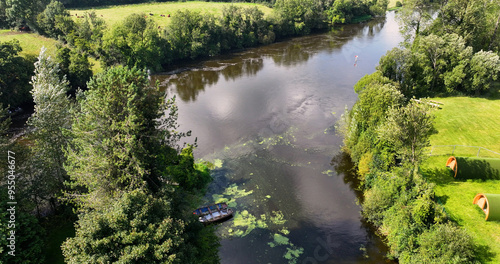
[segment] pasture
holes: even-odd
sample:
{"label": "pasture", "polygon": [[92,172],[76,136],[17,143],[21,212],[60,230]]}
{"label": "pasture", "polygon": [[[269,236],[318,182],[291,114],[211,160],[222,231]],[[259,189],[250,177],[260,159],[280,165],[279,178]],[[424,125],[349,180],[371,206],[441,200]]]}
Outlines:
{"label": "pasture", "polygon": [[159,26],[164,27],[168,25],[172,17],[180,10],[185,10],[198,11],[202,13],[208,13],[216,15],[221,15],[223,6],[234,5],[244,7],[250,7],[257,6],[266,16],[270,14],[272,9],[264,5],[252,3],[234,3],[212,2],[191,1],[187,2],[177,2],[155,3],[149,3],[129,5],[110,6],[87,8],[89,9],[79,9],[69,10],[71,14],[76,20],[78,16],[83,16],[85,12],[94,11],[98,17],[102,17],[110,27],[120,22],[129,15],[135,13],[142,13],[148,16],[156,22]]}

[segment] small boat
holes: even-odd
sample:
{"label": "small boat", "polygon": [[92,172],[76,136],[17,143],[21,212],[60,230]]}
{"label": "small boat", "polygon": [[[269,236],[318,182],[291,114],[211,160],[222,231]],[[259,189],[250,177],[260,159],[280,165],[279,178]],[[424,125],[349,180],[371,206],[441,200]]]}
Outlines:
{"label": "small boat", "polygon": [[233,215],[233,210],[229,208],[228,207],[226,203],[219,203],[217,204],[211,205],[204,207],[199,208],[193,211],[193,214],[199,216],[199,221],[202,223],[208,223],[220,221],[229,218]]}

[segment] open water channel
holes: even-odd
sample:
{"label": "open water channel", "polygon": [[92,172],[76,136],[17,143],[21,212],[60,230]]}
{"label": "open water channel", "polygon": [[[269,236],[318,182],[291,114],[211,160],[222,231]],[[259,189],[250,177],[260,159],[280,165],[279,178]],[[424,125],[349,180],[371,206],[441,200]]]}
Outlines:
{"label": "open water channel", "polygon": [[168,73],[153,76],[169,94],[178,97],[180,131],[192,130],[192,137],[199,139],[195,157],[214,163],[213,178],[206,199],[206,203],[226,202],[237,212],[232,219],[219,225],[217,232],[222,237],[220,250],[221,264],[260,263],[386,263],[386,247],[361,217],[354,177],[342,168],[349,167],[341,153],[342,137],[336,133],[334,125],[340,118],[346,106],[351,108],[357,97],[352,87],[362,76],[374,72],[380,57],[402,41],[394,12],[388,12],[386,17],[355,25],[348,25],[326,33],[311,35],[216,58]]}

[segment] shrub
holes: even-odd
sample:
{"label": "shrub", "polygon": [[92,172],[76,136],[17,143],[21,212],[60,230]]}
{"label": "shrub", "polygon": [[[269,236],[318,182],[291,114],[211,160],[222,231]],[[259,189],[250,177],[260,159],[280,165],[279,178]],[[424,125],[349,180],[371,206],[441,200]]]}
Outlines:
{"label": "shrub", "polygon": [[416,253],[411,256],[409,263],[473,263],[474,257],[474,247],[472,238],[466,233],[466,231],[449,223],[437,225],[421,234],[418,238],[418,242],[419,246]]}

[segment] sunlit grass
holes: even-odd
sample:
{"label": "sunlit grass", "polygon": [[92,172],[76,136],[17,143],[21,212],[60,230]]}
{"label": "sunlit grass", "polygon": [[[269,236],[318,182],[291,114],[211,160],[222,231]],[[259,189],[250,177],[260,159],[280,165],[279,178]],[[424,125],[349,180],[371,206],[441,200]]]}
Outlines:
{"label": "sunlit grass", "polygon": [[[477,193],[500,193],[500,175],[493,177],[485,177],[487,164],[498,173],[500,162],[500,155],[481,149],[478,157],[488,157],[497,159],[488,159],[474,158],[469,160],[484,161],[480,167],[476,168],[476,172],[471,172],[467,175],[459,177],[466,169],[463,164],[458,163],[458,179],[453,178],[451,170],[445,167],[446,160],[452,152],[456,156],[464,156],[473,157],[478,155],[478,148],[457,146],[458,147],[433,147],[433,155],[440,154],[448,154],[430,157],[422,166],[422,173],[431,181],[436,183],[435,192],[438,201],[443,205],[448,216],[468,231],[480,247],[478,253],[481,263],[500,263],[500,221],[485,221],[485,216],[478,206],[472,204],[473,199]],[[435,111],[436,118],[435,125],[438,133],[430,137],[431,145],[452,145],[479,146],[500,153],[500,102],[495,90],[488,98],[470,97],[431,98],[443,104],[441,109]]]}
{"label": "sunlit grass", "polygon": [[[436,117],[435,124],[438,133],[431,136],[430,140],[432,145],[454,145],[477,146],[486,148],[496,152],[500,153],[500,100],[485,98],[459,97],[450,97],[446,98],[433,98],[433,100],[443,103],[442,108],[435,111]],[[471,152],[467,156],[476,154],[478,149],[468,149],[461,146],[461,150]],[[439,147],[434,149],[439,152]],[[486,155],[487,151],[481,152]],[[492,157],[496,156],[492,153]],[[499,159],[500,156],[496,155]]]}
{"label": "sunlit grass", "polygon": [[[469,180],[464,179],[460,180],[454,179],[450,169],[446,168],[445,165],[448,156],[435,156],[428,159],[422,167],[423,174],[430,180],[436,184],[435,193],[438,202],[444,205],[446,213],[451,219],[463,227],[473,238],[479,248],[477,255],[480,259],[481,263],[500,263],[500,221],[485,221],[485,215],[479,207],[472,204],[474,196],[478,193],[500,193],[500,180],[488,180],[484,181],[479,179]],[[460,163],[458,167],[460,171]]]}
{"label": "sunlit grass", "polygon": [[403,2],[402,0],[389,0],[388,8],[396,7],[396,2],[398,1]]}
{"label": "sunlit grass", "polygon": [[[232,5],[244,7],[248,7],[257,6],[266,15],[270,14],[272,9],[261,4],[249,3],[234,3],[212,2],[191,1],[187,2],[177,2],[155,3],[151,3],[128,5],[97,7],[86,9],[70,10],[70,14],[76,19],[79,19],[74,15],[83,16],[86,11],[95,11],[96,15],[103,18],[110,27],[118,23],[130,14],[137,13],[143,13],[154,20],[158,25],[163,27],[168,25],[174,15],[180,10],[185,10],[198,11],[204,13],[209,13],[221,15],[223,6]],[[166,17],[160,17],[161,13]],[[149,16],[150,12],[154,16]],[[170,14],[170,19],[168,16]]]}
{"label": "sunlit grass", "polygon": [[14,39],[19,40],[22,50],[21,55],[31,55],[38,56],[42,46],[45,46],[49,55],[54,56],[56,51],[56,46],[57,40],[51,39],[40,35],[36,33],[30,33],[7,30],[0,30],[0,42],[10,41]]}

